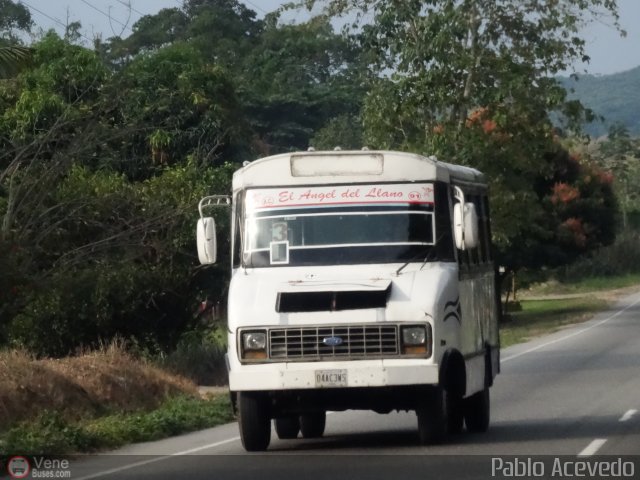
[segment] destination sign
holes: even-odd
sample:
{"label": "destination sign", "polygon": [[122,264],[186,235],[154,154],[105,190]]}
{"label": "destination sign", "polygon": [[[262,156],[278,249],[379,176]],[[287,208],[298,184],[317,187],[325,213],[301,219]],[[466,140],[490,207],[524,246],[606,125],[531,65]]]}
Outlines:
{"label": "destination sign", "polygon": [[413,184],[363,184],[340,186],[324,186],[270,189],[251,189],[247,191],[246,198],[247,210],[253,210],[273,208],[283,208],[309,206],[363,204],[386,204],[390,203],[413,204],[434,204],[434,189],[433,184],[427,183]]}

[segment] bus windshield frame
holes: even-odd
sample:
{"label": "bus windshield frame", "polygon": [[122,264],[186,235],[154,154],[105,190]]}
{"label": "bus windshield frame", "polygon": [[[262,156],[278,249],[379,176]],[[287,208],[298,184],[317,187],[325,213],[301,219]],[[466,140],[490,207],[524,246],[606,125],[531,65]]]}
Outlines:
{"label": "bus windshield frame", "polygon": [[283,266],[310,266],[407,262],[413,259],[429,260],[433,255],[437,241],[435,207],[432,183],[414,184],[386,184],[335,186],[328,185],[283,189],[248,189],[244,209],[242,262],[244,267],[253,268]]}

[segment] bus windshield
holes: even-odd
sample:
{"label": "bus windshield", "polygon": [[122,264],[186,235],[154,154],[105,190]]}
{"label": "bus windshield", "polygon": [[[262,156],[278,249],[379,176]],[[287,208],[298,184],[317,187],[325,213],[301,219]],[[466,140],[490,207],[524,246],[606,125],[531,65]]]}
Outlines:
{"label": "bus windshield", "polygon": [[261,189],[247,191],[244,226],[243,253],[244,264],[251,267],[354,264],[359,263],[383,263],[402,262],[422,256],[426,259],[436,242],[433,190],[432,184],[389,184],[385,185],[329,186],[286,189]]}

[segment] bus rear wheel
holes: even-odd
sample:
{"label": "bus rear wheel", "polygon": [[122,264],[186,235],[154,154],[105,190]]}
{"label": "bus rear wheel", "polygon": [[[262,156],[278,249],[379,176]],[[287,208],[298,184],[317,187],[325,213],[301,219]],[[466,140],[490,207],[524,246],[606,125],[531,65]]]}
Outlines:
{"label": "bus rear wheel", "polygon": [[252,392],[239,392],[238,397],[239,429],[243,447],[248,451],[264,451],[269,446],[271,434],[271,422],[269,410],[268,398],[263,394]]}

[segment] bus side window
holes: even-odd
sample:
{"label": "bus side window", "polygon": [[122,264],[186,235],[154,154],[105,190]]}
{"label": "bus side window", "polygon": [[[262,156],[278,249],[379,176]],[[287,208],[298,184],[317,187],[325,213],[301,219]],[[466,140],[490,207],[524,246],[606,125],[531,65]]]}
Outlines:
{"label": "bus side window", "polygon": [[[469,256],[470,264],[474,266],[481,263],[481,248],[479,244],[478,246],[469,250]],[[466,194],[466,201],[473,204],[479,217],[480,213],[478,202],[478,195],[472,195]]]}
{"label": "bus side window", "polygon": [[488,247],[488,259],[491,263],[493,260],[493,254],[492,237],[490,215],[490,209],[488,196],[485,196],[483,200],[483,204],[485,215],[485,227],[486,235],[487,239],[486,239]]}
{"label": "bus side window", "polygon": [[471,198],[474,204],[478,215],[478,222],[479,242],[478,246],[476,250],[477,262],[478,264],[482,264],[486,263],[487,259],[487,247],[485,231],[485,222],[484,213],[483,209],[482,202],[483,197],[479,195],[475,195]]}
{"label": "bus side window", "polygon": [[481,195],[477,195],[469,196],[469,201],[471,201],[475,204],[478,215],[479,239],[479,243],[476,254],[477,254],[477,262],[480,264],[484,264],[491,263],[492,259],[490,221],[488,197],[485,193]]}
{"label": "bus side window", "polygon": [[492,262],[491,243],[491,239],[488,203],[488,198],[486,194],[480,197],[480,211],[482,212],[480,218],[480,239],[483,251],[483,262],[488,263]]}

